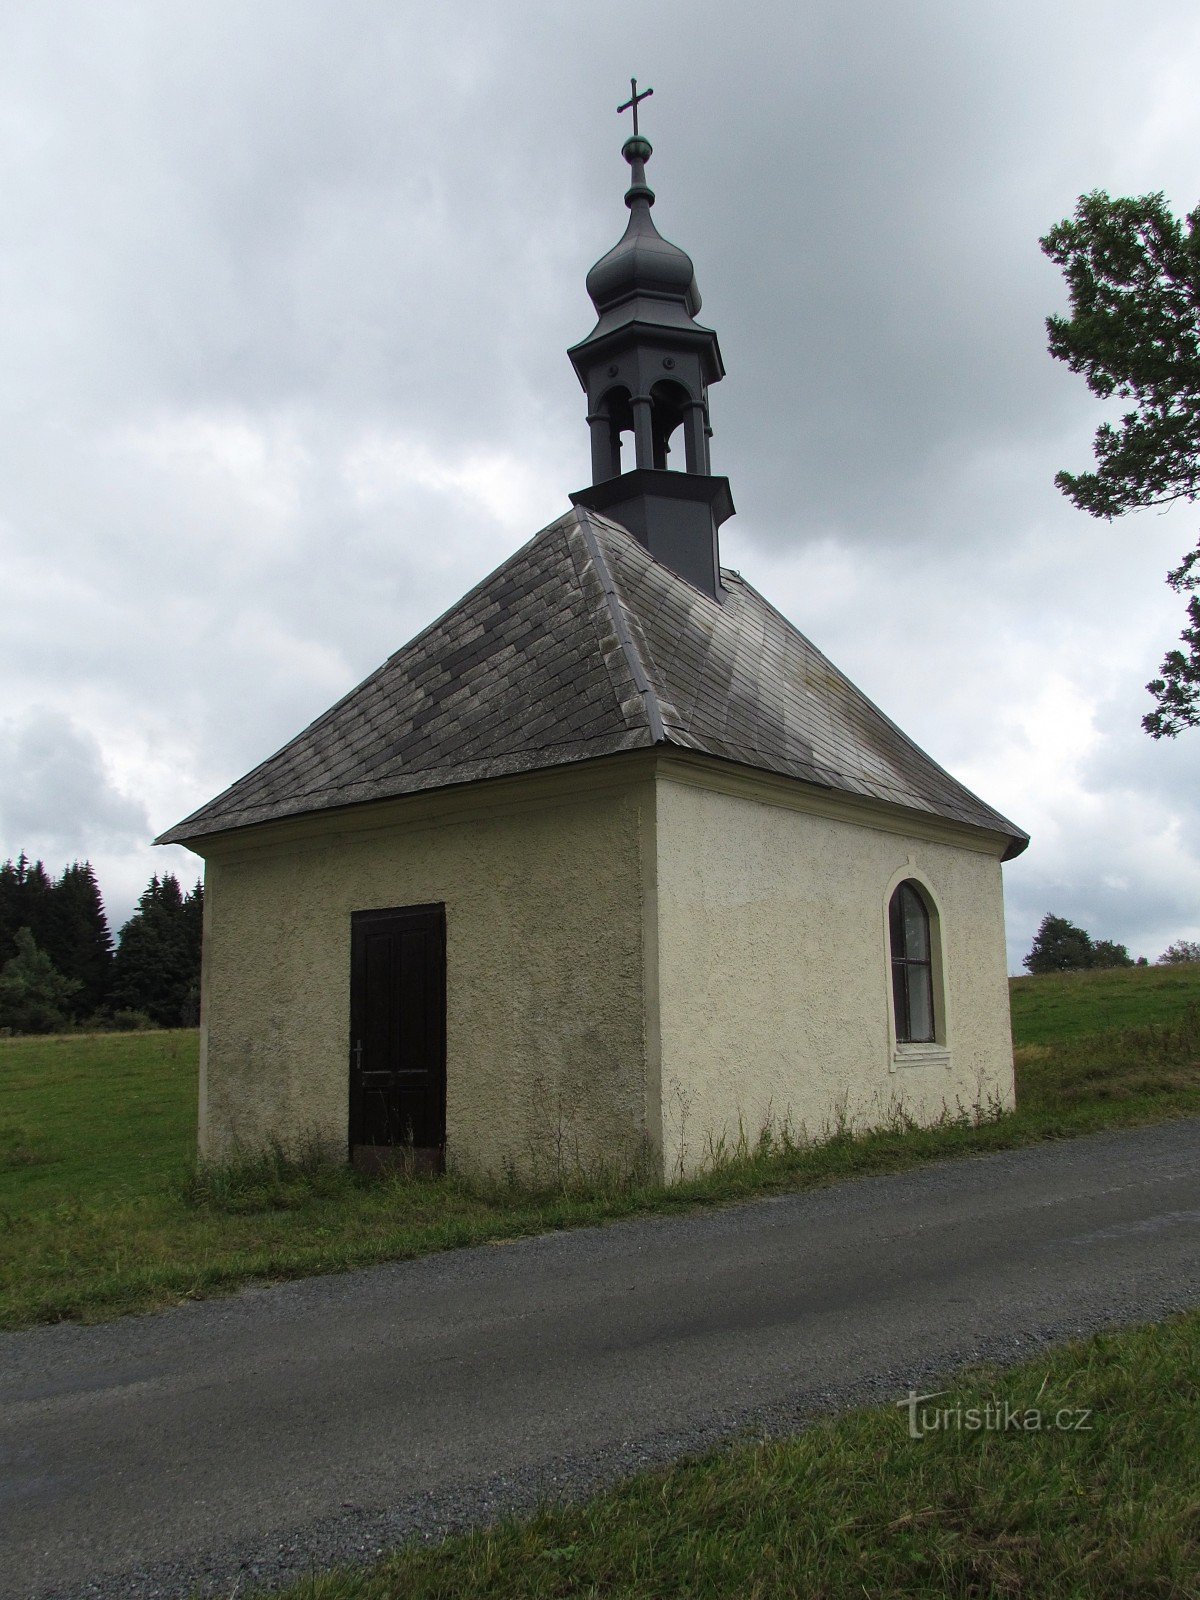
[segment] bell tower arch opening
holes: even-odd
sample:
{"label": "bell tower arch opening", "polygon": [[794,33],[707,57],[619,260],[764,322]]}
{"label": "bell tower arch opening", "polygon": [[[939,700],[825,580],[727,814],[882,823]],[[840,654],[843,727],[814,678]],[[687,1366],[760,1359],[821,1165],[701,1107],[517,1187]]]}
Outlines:
{"label": "bell tower arch opening", "polygon": [[[651,388],[651,427],[653,443],[653,467],[659,470],[667,470],[672,438],[676,431],[691,420],[694,412],[703,412],[703,401],[697,401],[682,384],[671,378],[657,381]],[[690,429],[684,436],[685,450],[684,471],[695,472],[701,469],[695,464],[692,434]]]}
{"label": "bell tower arch opening", "polygon": [[630,391],[625,385],[615,385],[604,392],[593,411],[589,411],[588,420],[591,429],[593,481],[600,482],[620,475],[622,471],[622,435],[633,432],[635,424]]}

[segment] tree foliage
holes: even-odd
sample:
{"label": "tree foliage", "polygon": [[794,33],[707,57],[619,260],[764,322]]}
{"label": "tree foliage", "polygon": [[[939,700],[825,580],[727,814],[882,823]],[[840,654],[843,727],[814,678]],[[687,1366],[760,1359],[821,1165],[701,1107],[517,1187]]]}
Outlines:
{"label": "tree foliage", "polygon": [[31,862],[22,851],[15,862],[7,859],[0,868],[0,963],[14,955],[16,934],[20,928],[28,928],[37,944],[45,946],[51,914],[53,882],[41,861]]}
{"label": "tree foliage", "polygon": [[1047,914],[1040,925],[1029,953],[1024,957],[1023,964],[1031,974],[1083,969],[1092,967],[1094,951],[1092,941],[1087,932],[1066,919]]}
{"label": "tree foliage", "polygon": [[[1040,241],[1044,252],[1064,271],[1070,298],[1070,317],[1048,317],[1049,353],[1083,376],[1095,396],[1133,401],[1118,425],[1102,422],[1094,439],[1095,470],[1081,473],[1059,472],[1054,481],[1076,506],[1098,517],[1110,518],[1138,508],[1200,498],[1200,206],[1180,221],[1171,212],[1162,193],[1115,199],[1100,190],[1080,197],[1073,218],[1063,220]],[[1158,706],[1143,718],[1143,726],[1154,738],[1171,737],[1200,720],[1200,542],[1166,578],[1176,592],[1190,594],[1180,648],[1166,653],[1158,676],[1147,685]]]}
{"label": "tree foliage", "polygon": [[47,1033],[66,1027],[71,1019],[74,1003],[81,987],[78,981],[64,977],[54,966],[49,955],[39,947],[29,927],[21,927],[14,936],[15,954],[0,968],[0,1027],[21,1033]]}
{"label": "tree foliage", "polygon": [[1171,944],[1158,960],[1158,965],[1174,965],[1200,963],[1200,942],[1181,939]]}
{"label": "tree foliage", "polygon": [[1096,968],[1107,968],[1130,967],[1136,964],[1124,944],[1108,940],[1095,940],[1093,944],[1091,965]]}
{"label": "tree foliage", "polygon": [[164,1027],[192,1026],[198,1021],[203,894],[200,882],[186,896],[172,873],[160,879],[155,875],[139,899],[137,910],[122,930],[115,961],[110,1000],[114,1008],[143,1013]]}
{"label": "tree foliage", "polygon": [[112,940],[94,870],[89,862],[73,862],[55,881],[40,861],[31,863],[24,853],[0,866],[0,964],[14,954],[17,930],[28,928],[37,946],[47,954],[56,970],[75,984],[70,1014],[77,1019],[100,1010],[107,1000],[112,967]]}
{"label": "tree foliage", "polygon": [[1087,932],[1065,918],[1047,914],[1043,919],[1035,936],[1031,950],[1023,959],[1023,964],[1032,975],[1064,971],[1130,967],[1136,964],[1124,944],[1105,939],[1093,940]]}
{"label": "tree foliage", "polygon": [[0,865],[0,970],[15,962],[0,1025],[18,1031],[43,1031],[87,1019],[105,1026],[115,1016],[126,1021],[139,1015],[163,1026],[190,1026],[198,1022],[203,891],[200,882],[186,895],[173,875],[152,878],[124,930],[115,954],[96,873],[89,862],[74,862],[56,879],[24,853]]}
{"label": "tree foliage", "polygon": [[46,934],[46,947],[57,968],[80,985],[78,1007],[84,1014],[98,1011],[107,1001],[112,976],[113,944],[97,879],[90,862],[75,862],[67,867],[54,885]]}

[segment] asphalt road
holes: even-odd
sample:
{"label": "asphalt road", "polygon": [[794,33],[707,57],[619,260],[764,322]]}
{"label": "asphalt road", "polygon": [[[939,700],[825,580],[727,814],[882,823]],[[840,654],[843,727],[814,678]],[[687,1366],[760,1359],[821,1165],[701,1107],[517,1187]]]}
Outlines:
{"label": "asphalt road", "polygon": [[683,1218],[622,1223],[270,1288],[92,1328],[56,1327],[0,1336],[0,1596],[187,1595],[195,1585],[217,1593],[368,1555],[402,1538],[475,1523],[550,1494],[568,1494],[708,1442],[738,1427],[787,1428],[807,1414],[865,1396],[889,1400],[976,1355],[1016,1360],[1045,1342],[1116,1322],[1141,1321],[1200,1300],[1200,1122],[1192,1121],[973,1159]]}

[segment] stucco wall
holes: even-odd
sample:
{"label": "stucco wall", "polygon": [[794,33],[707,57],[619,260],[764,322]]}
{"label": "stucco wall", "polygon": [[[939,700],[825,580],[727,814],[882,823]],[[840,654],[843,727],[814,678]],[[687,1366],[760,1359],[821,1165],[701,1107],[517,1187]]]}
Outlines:
{"label": "stucco wall", "polygon": [[[447,907],[448,1157],[460,1169],[532,1176],[650,1160],[672,1178],[771,1123],[816,1136],[842,1121],[875,1125],[901,1109],[921,1119],[1013,1099],[1000,860],[1003,843],[931,825],[926,836],[896,832],[896,817],[845,816],[846,802],[816,800],[793,783],[651,753],[257,829],[206,845],[206,928],[201,1050],[201,1148],[214,1158],[313,1136],[342,1157],[347,1143],[351,912],[442,901]],[[885,911],[894,886],[907,875],[920,881],[937,912],[939,1041],[935,1049],[897,1049],[893,1036]]]}
{"label": "stucco wall", "polygon": [[653,858],[653,781],[644,763],[633,776],[576,771],[484,786],[470,794],[413,800],[244,834],[207,845],[201,1147],[214,1158],[257,1148],[273,1138],[318,1138],[334,1152],[345,1153],[347,1138],[351,912],[444,901],[447,920],[448,1160],[465,1170],[535,1172],[632,1160],[647,1140],[657,1143],[662,1115],[656,1099],[648,1106],[645,1024],[644,857]]}
{"label": "stucco wall", "polygon": [[[769,1121],[814,1136],[844,1120],[858,1126],[880,1124],[900,1107],[922,1122],[982,1103],[1012,1104],[1013,1084],[999,843],[984,850],[907,835],[686,782],[661,776],[657,791],[659,1002],[664,1161],[669,1175],[694,1171],[720,1146],[755,1137]],[[908,875],[922,882],[938,911],[943,996],[938,1049],[896,1051],[892,1026],[885,912],[894,886]]]}

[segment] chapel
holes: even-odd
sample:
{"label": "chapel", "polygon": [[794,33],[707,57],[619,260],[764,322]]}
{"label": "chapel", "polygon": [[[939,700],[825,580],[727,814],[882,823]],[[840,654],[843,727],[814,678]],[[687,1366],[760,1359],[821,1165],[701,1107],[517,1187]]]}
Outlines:
{"label": "chapel", "polygon": [[1027,836],[932,761],[741,575],[720,565],[720,527],[735,513],[728,479],[711,471],[711,389],[725,376],[717,334],[697,320],[702,305],[691,258],[657,232],[635,84],[625,233],[586,275],[596,325],[568,354],[585,395],[592,478],[560,516],[282,749],[163,835],[205,858],[199,1143],[210,1159],[315,1144],[338,1160],[549,1180],[633,1170],[672,1181],[770,1133],[815,1138],[831,1130],[1013,1105],[1001,864],[1026,848]]}

